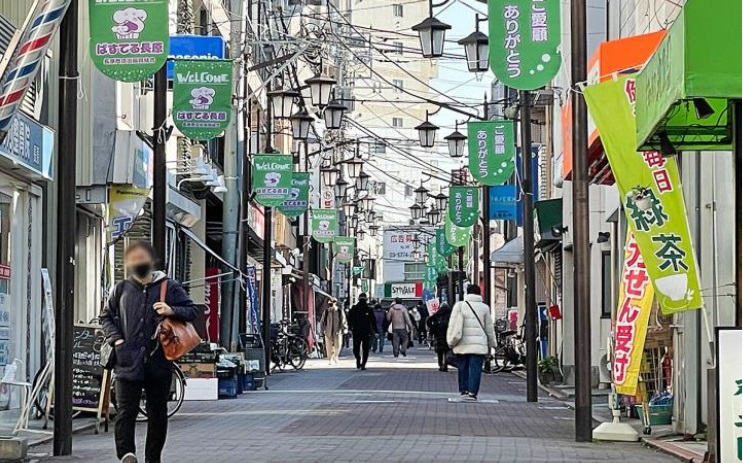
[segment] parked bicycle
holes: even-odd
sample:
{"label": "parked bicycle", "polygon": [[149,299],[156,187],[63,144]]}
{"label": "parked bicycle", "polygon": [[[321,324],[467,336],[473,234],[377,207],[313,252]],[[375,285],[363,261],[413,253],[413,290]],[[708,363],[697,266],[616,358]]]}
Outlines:
{"label": "parked bicycle", "polygon": [[[168,398],[168,411],[167,415],[169,419],[176,414],[180,409],[184,400],[186,384],[186,378],[182,370],[177,364],[173,364],[172,370],[173,370],[169,397]],[[139,407],[139,413],[137,417],[137,422],[143,422],[147,421],[146,401],[146,396],[143,391]],[[115,390],[115,378],[112,383],[111,400],[113,406],[117,411],[117,404]]]}
{"label": "parked bicycle", "polygon": [[271,358],[273,365],[271,368],[272,372],[278,369],[283,371],[289,364],[294,370],[301,370],[305,364],[309,353],[306,341],[301,337],[290,332],[288,323],[282,320],[281,324],[271,326]]}
{"label": "parked bicycle", "polygon": [[[497,345],[490,353],[483,365],[483,372],[491,374],[497,373],[502,371],[509,372],[515,368],[524,364],[526,357],[525,345],[523,341],[523,335],[514,330],[508,330],[508,320],[504,319],[497,319],[494,324]],[[522,325],[521,330],[524,330]]]}

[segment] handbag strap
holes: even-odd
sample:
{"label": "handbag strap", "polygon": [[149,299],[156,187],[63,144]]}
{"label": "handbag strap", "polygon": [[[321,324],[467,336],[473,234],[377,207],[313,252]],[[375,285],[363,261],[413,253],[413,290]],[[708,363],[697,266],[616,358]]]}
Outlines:
{"label": "handbag strap", "polygon": [[485,334],[487,338],[487,332],[484,326],[484,325],[477,314],[474,310],[474,309],[469,302],[465,301],[465,302],[469,307],[476,319],[477,319],[478,323]]}
{"label": "handbag strap", "polygon": [[166,278],[160,286],[160,297],[159,301],[164,303],[166,301],[166,297],[168,288],[168,281]]}

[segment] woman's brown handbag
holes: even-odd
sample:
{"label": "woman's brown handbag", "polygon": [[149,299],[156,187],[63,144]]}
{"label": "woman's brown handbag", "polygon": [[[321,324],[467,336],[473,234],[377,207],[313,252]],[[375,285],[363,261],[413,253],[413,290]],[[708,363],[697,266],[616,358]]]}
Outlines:
{"label": "woman's brown handbag", "polygon": [[[158,337],[166,359],[170,361],[176,361],[200,344],[201,340],[192,323],[176,320],[166,316],[159,324],[158,333]],[[161,284],[160,295],[160,302],[165,302],[168,285],[167,279]]]}

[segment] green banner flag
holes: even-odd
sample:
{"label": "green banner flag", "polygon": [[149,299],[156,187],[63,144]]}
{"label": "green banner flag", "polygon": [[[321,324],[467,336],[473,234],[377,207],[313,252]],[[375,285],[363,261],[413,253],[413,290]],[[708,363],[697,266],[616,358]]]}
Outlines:
{"label": "green banner flag", "polygon": [[506,86],[520,90],[534,90],[546,86],[557,74],[561,65],[561,58],[559,48],[561,44],[560,7],[560,0],[488,0],[490,66],[497,79]]}
{"label": "green banner flag", "polygon": [[284,201],[290,197],[293,161],[291,155],[280,155],[258,154],[254,156],[253,167],[253,189],[255,193],[255,200],[259,203],[265,206],[274,207],[281,205]]}
{"label": "green banner flag", "polygon": [[311,212],[311,232],[312,236],[317,242],[324,243],[332,242],[338,234],[338,214],[336,209],[313,209]]}
{"label": "green banner flag", "polygon": [[333,240],[333,249],[336,261],[336,262],[344,264],[353,262],[353,260],[355,249],[355,237],[339,236]]}
{"label": "green banner flag", "polygon": [[[701,308],[702,302],[697,264],[692,243],[676,158],[663,156],[659,151],[636,152],[635,138],[636,120],[634,112],[635,94],[635,77],[626,75],[614,80],[587,87],[584,92],[589,111],[597,127],[618,188],[630,229],[633,233],[649,277],[655,289],[656,297],[664,314]],[[627,279],[623,282],[628,293],[645,282]],[[640,278],[639,273],[631,278]]]}
{"label": "green banner flag", "polygon": [[460,227],[454,224],[448,214],[445,219],[445,238],[448,243],[455,248],[467,245],[469,241],[471,227]]}
{"label": "green banner flag", "polygon": [[427,265],[424,275],[424,281],[427,287],[430,287],[435,285],[437,281],[438,275],[439,273],[436,267],[434,266]]}
{"label": "green banner flag", "polygon": [[436,230],[436,235],[435,240],[437,252],[443,256],[446,257],[450,256],[455,250],[456,248],[449,243],[446,238],[446,231],[445,227],[438,227]]}
{"label": "green banner flag", "polygon": [[491,186],[502,185],[511,178],[515,169],[515,161],[516,151],[514,129],[514,122],[509,120],[474,122],[468,123],[468,150],[469,170],[475,180],[484,185]]}
{"label": "green banner flag", "polygon": [[277,208],[283,215],[289,218],[294,218],[298,217],[307,210],[309,201],[309,191],[310,187],[309,183],[310,175],[308,172],[293,172],[291,182],[290,197],[280,204]]}
{"label": "green banner flag", "polygon": [[104,75],[118,81],[135,82],[143,80],[157,71],[165,64],[169,50],[169,0],[129,0],[125,2],[89,0],[89,15],[90,35],[89,50],[92,62]]}
{"label": "green banner flag", "polygon": [[434,242],[430,242],[427,246],[427,252],[428,256],[426,264],[436,269],[438,273],[444,273],[448,271],[448,264],[446,258],[438,253],[436,249],[436,245]]}
{"label": "green banner flag", "polygon": [[477,220],[479,213],[479,188],[474,186],[452,186],[450,189],[450,197],[448,202],[449,210],[449,216],[454,224],[461,227],[466,227],[474,225]]}
{"label": "green banner flag", "polygon": [[173,100],[173,118],[175,126],[187,137],[196,140],[208,140],[217,137],[229,126],[232,108],[232,68],[233,64],[231,60],[176,60],[174,67]]}

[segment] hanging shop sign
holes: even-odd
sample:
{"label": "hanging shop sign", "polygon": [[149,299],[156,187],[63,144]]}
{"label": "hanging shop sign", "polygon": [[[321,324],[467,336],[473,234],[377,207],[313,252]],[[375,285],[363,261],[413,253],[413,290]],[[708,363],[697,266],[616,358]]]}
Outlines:
{"label": "hanging shop sign", "polygon": [[501,185],[512,178],[515,167],[515,160],[516,150],[514,134],[514,122],[510,120],[475,122],[468,123],[468,150],[469,170],[476,181],[487,186]]}
{"label": "hanging shop sign", "polygon": [[261,204],[268,207],[273,207],[281,205],[284,201],[290,197],[291,184],[292,180],[292,155],[279,155],[259,154],[254,156],[253,167],[253,183],[256,201]]}
{"label": "hanging shop sign", "polygon": [[333,240],[333,249],[335,256],[335,260],[339,263],[344,264],[351,263],[353,260],[355,249],[355,237],[339,236]]}
{"label": "hanging shop sign", "polygon": [[89,0],[90,42],[89,48],[92,62],[104,75],[118,81],[135,82],[143,80],[157,71],[166,63],[169,51],[168,0],[129,0],[125,2]]}
{"label": "hanging shop sign", "polygon": [[310,174],[306,172],[293,172],[291,182],[290,197],[280,204],[277,208],[283,215],[289,218],[297,218],[307,210],[309,201],[309,184]]}
{"label": "hanging shop sign", "polygon": [[169,60],[167,63],[167,79],[172,80],[174,76],[174,66],[175,60],[220,60],[225,58],[225,40],[220,36],[182,35],[170,36]]}
{"label": "hanging shop sign", "polygon": [[490,220],[516,220],[517,216],[518,194],[516,185],[500,185],[488,187],[490,206]]}
{"label": "hanging shop sign", "polygon": [[326,243],[333,241],[338,234],[338,214],[336,209],[313,209],[311,212],[311,230],[312,236],[317,242]]}
{"label": "hanging shop sign", "polygon": [[448,243],[455,248],[467,245],[469,241],[470,231],[470,227],[460,227],[454,224],[448,214],[445,219],[445,238]]}
{"label": "hanging shop sign", "polygon": [[7,158],[15,165],[21,165],[32,172],[40,175],[47,179],[52,179],[52,170],[55,139],[55,131],[18,111],[7,130],[7,134],[0,145],[0,156]]}
{"label": "hanging shop sign", "polygon": [[151,189],[128,185],[112,185],[109,187],[108,226],[108,242],[110,243],[119,238],[125,235],[141,212],[147,200],[150,190]]}
{"label": "hanging shop sign", "polygon": [[654,293],[642,256],[632,233],[628,233],[624,253],[624,260],[622,278],[620,282],[616,322],[614,332],[613,380],[617,393],[630,396],[636,396],[638,380]]}
{"label": "hanging shop sign", "polygon": [[395,229],[384,230],[383,235],[383,241],[384,259],[394,262],[413,262],[414,242],[416,234],[415,230]]}
{"label": "hanging shop sign", "polygon": [[474,186],[453,186],[450,188],[449,211],[449,217],[455,225],[462,227],[468,227],[474,225],[478,217],[479,209],[479,202],[478,197],[479,189]]}
{"label": "hanging shop sign", "polygon": [[327,187],[323,187],[321,194],[321,208],[326,209],[335,209],[335,194],[333,188],[325,186]]}
{"label": "hanging shop sign", "polygon": [[445,257],[450,256],[454,252],[456,248],[450,244],[446,237],[446,227],[440,227],[436,229],[436,238],[435,236],[436,249],[439,254]]}
{"label": "hanging shop sign", "polygon": [[232,60],[179,60],[175,62],[173,100],[173,119],[176,126],[186,137],[196,140],[210,140],[222,134],[229,124],[232,110],[231,102],[232,92]]}
{"label": "hanging shop sign", "polygon": [[717,397],[718,420],[717,425],[717,462],[743,462],[743,434],[741,426],[743,410],[743,330],[734,328],[725,328],[717,327],[716,332]]}
{"label": "hanging shop sign", "polygon": [[490,0],[488,4],[489,12],[489,46],[491,67],[497,79],[505,85],[518,90],[534,90],[545,86],[556,76],[561,64],[560,47],[561,41],[560,18],[560,0]]}
{"label": "hanging shop sign", "polygon": [[691,239],[677,163],[675,157],[665,157],[658,151],[636,152],[633,135],[635,131],[635,76],[623,76],[614,81],[609,81],[585,88],[586,102],[596,124],[617,184],[628,222],[636,240],[655,290],[656,297],[664,314],[701,308],[702,302],[697,264]]}

